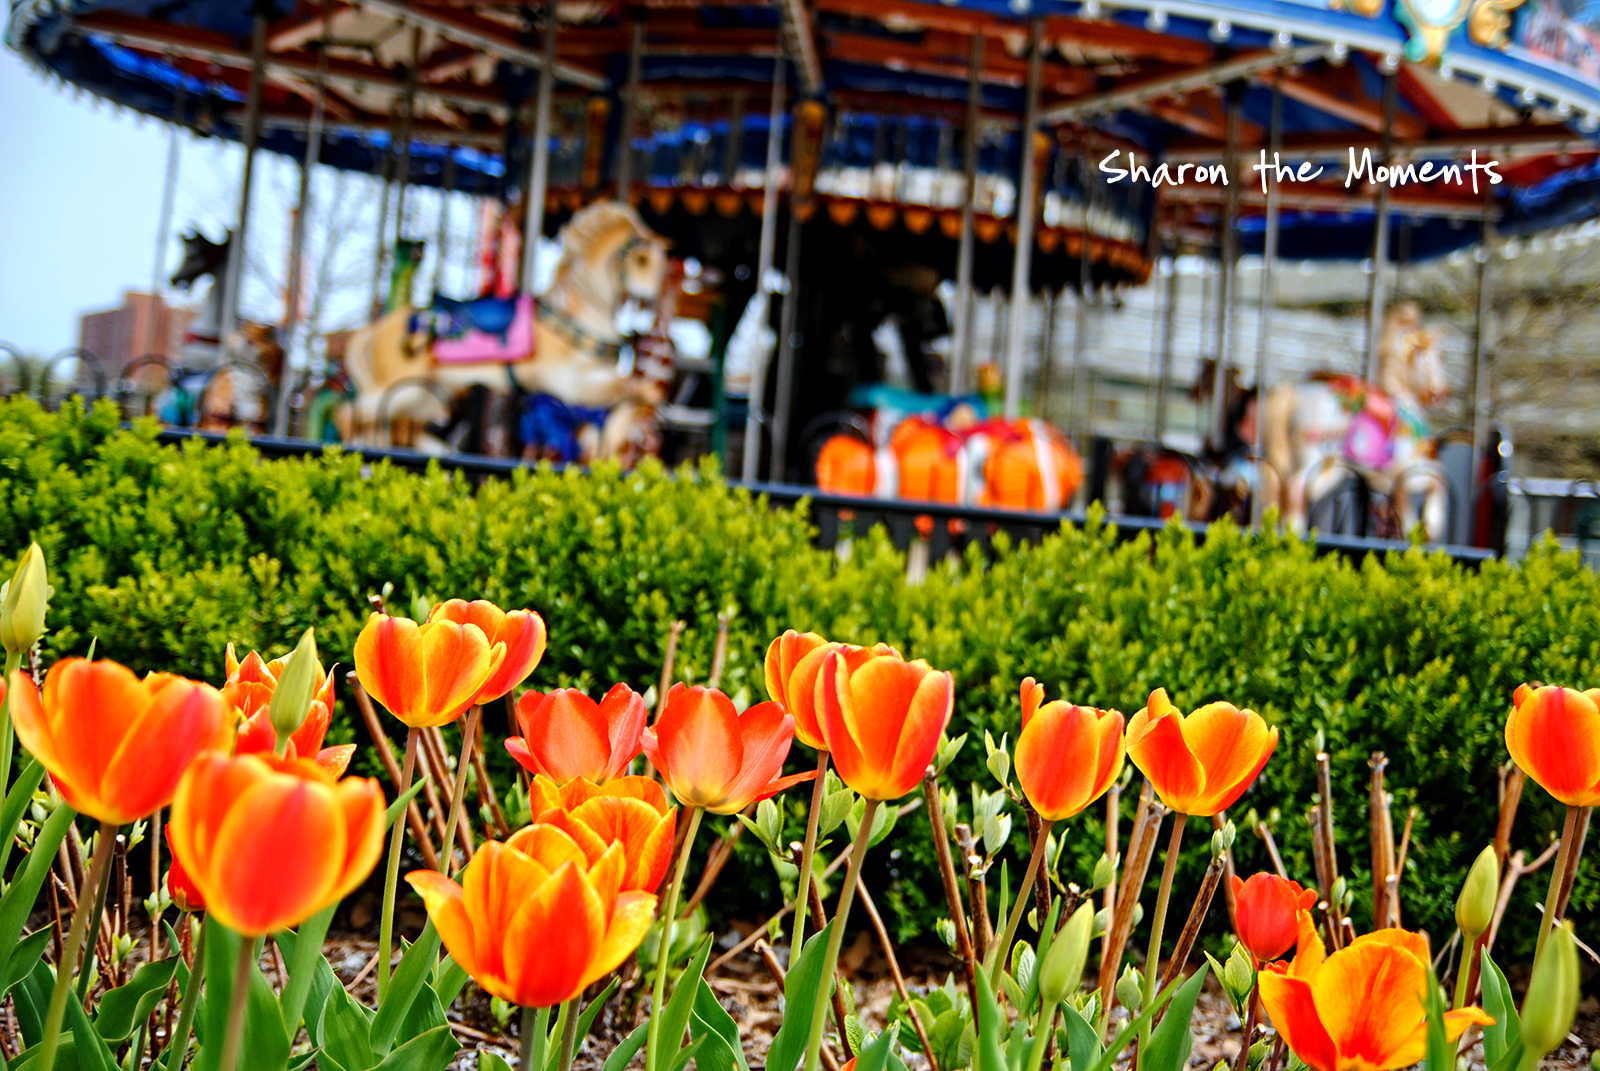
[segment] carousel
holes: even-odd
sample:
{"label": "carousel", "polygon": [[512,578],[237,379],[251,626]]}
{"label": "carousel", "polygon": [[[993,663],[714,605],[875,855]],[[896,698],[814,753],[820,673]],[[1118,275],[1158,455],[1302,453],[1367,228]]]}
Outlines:
{"label": "carousel", "polygon": [[[1095,499],[1128,513],[1259,520],[1271,505],[1295,528],[1382,509],[1392,531],[1463,543],[1489,538],[1474,518],[1497,464],[1483,326],[1495,282],[1487,249],[1497,239],[1583,223],[1599,214],[1600,36],[1559,0],[1129,0],[854,0],[513,4],[449,2],[14,0],[6,40],[49,75],[130,109],[245,146],[239,209],[221,243],[193,233],[174,284],[213,279],[192,350],[151,361],[193,397],[176,421],[247,424],[264,435],[575,461],[713,452],[746,481],[813,485],[831,495],[1058,514]],[[282,352],[297,317],[309,178],[319,163],[383,179],[371,321],[318,354]],[[1361,262],[1366,284],[1359,329],[1325,370],[1274,366],[1276,292],[1284,261]],[[284,314],[276,324],[243,322],[238,294],[258,151],[286,154],[302,164]],[[1434,414],[1449,392],[1434,329],[1413,303],[1395,300],[1392,267],[1465,252],[1476,261],[1465,424],[1442,436]],[[1116,438],[1094,403],[1091,316],[1139,292],[1154,309],[1141,436]],[[408,227],[405,200],[420,185],[477,199],[482,209],[478,280],[467,294],[421,294],[415,268],[431,235]],[[1205,357],[1181,383],[1174,353],[1179,315],[1206,321]],[[1178,266],[1207,263],[1207,291],[1181,310]],[[535,235],[559,241],[560,263],[539,287]],[[1257,294],[1249,332],[1240,314],[1245,259]],[[682,352],[682,321],[702,324],[703,352]],[[1187,438],[1171,425],[1183,398],[1199,422]]]}

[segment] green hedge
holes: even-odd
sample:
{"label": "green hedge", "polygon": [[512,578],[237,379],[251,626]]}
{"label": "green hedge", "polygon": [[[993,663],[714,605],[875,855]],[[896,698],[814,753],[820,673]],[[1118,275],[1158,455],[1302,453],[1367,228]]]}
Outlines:
{"label": "green hedge", "polygon": [[[721,610],[733,612],[724,688],[760,693],[764,644],[787,625],[859,642],[884,640],[957,676],[956,731],[1016,732],[1018,679],[1032,673],[1056,696],[1134,712],[1157,685],[1185,709],[1216,698],[1255,708],[1283,731],[1277,754],[1236,811],[1280,812],[1275,834],[1294,874],[1309,880],[1309,837],[1303,817],[1314,793],[1313,738],[1322,729],[1333,757],[1341,865],[1355,889],[1358,921],[1367,913],[1367,758],[1385,751],[1398,824],[1411,804],[1419,808],[1401,894],[1407,922],[1445,940],[1458,878],[1494,831],[1496,767],[1506,759],[1501,731],[1512,688],[1527,678],[1594,686],[1600,658],[1600,581],[1573,557],[1543,546],[1516,568],[1493,562],[1474,572],[1419,550],[1355,566],[1289,538],[1255,538],[1219,525],[1201,545],[1179,528],[1122,543],[1100,522],[941,567],[919,585],[905,583],[905,560],[877,531],[856,538],[847,559],[813,548],[806,514],[772,509],[723,483],[713,470],[526,471],[476,484],[433,468],[423,476],[333,453],[314,460],[264,460],[246,445],[160,447],[152,425],[122,432],[110,407],[46,414],[29,401],[0,403],[0,553],[14,557],[31,537],[45,546],[56,587],[45,659],[97,649],[130,665],[220,680],[224,643],[280,649],[314,622],[325,657],[346,661],[371,594],[392,582],[397,605],[458,595],[539,609],[550,627],[550,650],[531,684],[599,689],[618,679],[644,689],[656,680],[669,623],[686,620],[677,666],[682,679],[705,679]],[[942,908],[924,816],[900,827],[870,861],[904,937],[925,931]],[[730,916],[752,918],[778,896],[763,851],[747,839],[713,903]],[[1559,825],[1558,807],[1530,783],[1513,842],[1535,852]],[[1100,849],[1100,821],[1087,817],[1067,826],[1062,874],[1083,881]],[[1544,875],[1523,882],[1506,940],[1525,937]],[[992,786],[976,741],[951,772]],[[1259,840],[1242,831],[1236,848],[1245,872],[1267,865]],[[342,685],[334,739],[361,740]],[[1586,867],[1573,894],[1576,911],[1592,909],[1600,890]],[[1192,881],[1205,860],[1196,834],[1183,873]],[[797,835],[804,792],[787,801]],[[1013,835],[1020,860],[1026,840],[1018,820]],[[365,748],[358,769],[376,768]]]}

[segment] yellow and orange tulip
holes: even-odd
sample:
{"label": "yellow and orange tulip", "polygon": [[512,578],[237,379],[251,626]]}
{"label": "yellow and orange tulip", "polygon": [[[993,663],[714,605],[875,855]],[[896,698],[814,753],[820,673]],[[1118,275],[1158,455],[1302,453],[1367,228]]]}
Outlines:
{"label": "yellow and orange tulip", "polygon": [[341,899],[366,879],[381,855],[386,805],[384,795],[376,780],[360,778],[335,779],[316,763],[259,753],[230,757],[216,751],[199,756],[184,777],[173,802],[169,828],[174,857],[203,897],[208,913],[236,932],[253,938],[294,926]]}
{"label": "yellow and orange tulip", "polygon": [[866,798],[882,801],[899,799],[919,785],[953,709],[953,679],[948,672],[934,670],[924,660],[906,661],[893,654],[873,655],[852,668],[844,652],[830,651],[820,672],[818,691],[821,720],[833,764],[844,783]]}
{"label": "yellow and orange tulip", "polygon": [[776,702],[757,704],[738,714],[731,700],[719,690],[679,683],[672,688],[660,718],[642,733],[643,749],[680,803],[721,814],[734,814],[755,801],[765,799],[797,783],[814,778],[815,771],[780,777],[793,737],[794,719]]}
{"label": "yellow and orange tulip", "polygon": [[[284,658],[265,662],[256,651],[251,651],[241,663],[237,658],[233,645],[229,643],[225,653],[226,682],[222,689],[223,697],[241,718],[235,741],[235,755],[277,751],[277,734],[270,717],[270,703],[285,665]],[[318,689],[303,723],[290,737],[283,754],[289,758],[310,758],[336,778],[343,777],[357,745],[352,744],[322,748],[330,724],[334,697],[333,671],[329,669]]]}
{"label": "yellow and orange tulip", "polygon": [[623,846],[612,844],[592,864],[578,843],[554,825],[536,825],[517,833],[516,846],[491,841],[482,846],[469,864],[459,885],[433,870],[412,871],[406,878],[421,896],[444,945],[454,960],[490,994],[526,1007],[550,1007],[576,997],[590,983],[616,968],[637,947],[652,923],[657,898],[651,893],[620,889],[626,865]]}
{"label": "yellow and orange tulip", "polygon": [[443,617],[420,625],[409,619],[373,613],[355,642],[354,659],[358,679],[371,697],[412,729],[446,725],[462,715],[493,680],[507,656],[504,642],[492,642],[475,623],[459,624]]}
{"label": "yellow and orange tulip", "polygon": [[1120,774],[1124,759],[1123,716],[1120,712],[1073,705],[1059,700],[1042,705],[1043,687],[1028,676],[1021,685],[1022,727],[1015,748],[1015,769],[1024,794],[1042,819],[1058,822],[1076,815],[1102,796]]}
{"label": "yellow and orange tulip", "polygon": [[1588,807],[1600,804],[1600,688],[1583,691],[1555,686],[1532,687],[1524,683],[1515,690],[1513,710],[1505,725],[1505,740],[1512,759],[1528,775],[1556,799],[1573,807]]}
{"label": "yellow and orange tulip", "polygon": [[508,738],[504,745],[513,758],[532,774],[546,776],[559,785],[580,777],[599,784],[622,775],[641,750],[641,737],[649,712],[642,698],[624,683],[613,686],[598,704],[579,689],[558,689],[548,693],[526,692],[517,700],[516,717],[522,735]]}
{"label": "yellow and orange tulip", "polygon": [[1280,736],[1277,727],[1269,728],[1259,714],[1221,701],[1199,708],[1186,717],[1170,702],[1164,688],[1151,693],[1147,706],[1132,718],[1126,733],[1127,755],[1149,780],[1164,804],[1173,811],[1192,816],[1212,816],[1232,805],[1256,778],[1270,757]]}
{"label": "yellow and orange tulip", "polygon": [[[1423,935],[1396,929],[1379,930],[1356,938],[1350,945],[1328,956],[1307,911],[1299,912],[1299,944],[1292,964],[1275,964],[1258,975],[1261,1002],[1289,1049],[1315,1071],[1391,1071],[1418,1063],[1426,1053],[1427,1026],[1424,1000],[1430,980],[1428,942]],[[1478,1008],[1470,1006],[1444,1013],[1446,1032],[1452,1043],[1471,1025],[1491,1025],[1494,1020]]]}
{"label": "yellow and orange tulip", "polygon": [[592,863],[611,843],[623,846],[626,861],[621,890],[653,892],[659,887],[671,861],[676,827],[676,811],[669,808],[666,794],[660,783],[649,777],[626,776],[598,785],[581,778],[559,785],[545,776],[535,776],[530,801],[536,823],[561,827],[583,850]]}
{"label": "yellow and orange tulip", "polygon": [[145,817],[172,800],[184,772],[203,750],[227,747],[230,727],[222,694],[210,686],[167,674],[151,674],[142,679],[116,662],[68,658],[54,664],[46,676],[42,696],[25,672],[11,675],[11,711],[19,741],[46,767],[65,800],[77,810],[102,821],[120,825]]}
{"label": "yellow and orange tulip", "polygon": [[461,625],[474,624],[485,636],[491,645],[502,643],[506,646],[504,660],[480,690],[474,702],[482,704],[501,698],[526,680],[541,660],[546,648],[547,636],[546,626],[538,613],[525,610],[503,611],[493,603],[483,600],[450,599],[433,607],[429,615],[429,623],[445,620]]}
{"label": "yellow and orange tulip", "polygon": [[839,651],[852,671],[870,658],[882,655],[895,656],[894,648],[882,643],[867,647],[831,642],[814,633],[798,633],[791,629],[773,641],[768,649],[765,662],[765,674],[768,693],[772,700],[779,703],[795,720],[795,735],[803,744],[816,750],[827,750],[825,735],[818,716],[817,687],[823,664],[829,652]]}

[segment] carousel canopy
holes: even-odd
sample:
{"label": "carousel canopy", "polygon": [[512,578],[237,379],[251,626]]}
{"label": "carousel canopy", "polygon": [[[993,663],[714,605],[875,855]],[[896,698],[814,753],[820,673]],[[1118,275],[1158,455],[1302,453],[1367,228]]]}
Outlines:
{"label": "carousel canopy", "polygon": [[[823,102],[827,121],[812,167],[806,211],[824,211],[838,223],[947,236],[962,202],[969,78],[980,86],[976,160],[978,237],[1005,244],[1013,233],[1030,31],[1041,40],[1039,126],[1050,138],[1040,166],[1040,252],[1076,256],[1086,230],[1096,263],[1116,267],[1109,281],[1143,278],[1156,231],[1204,244],[1229,193],[1238,196],[1244,249],[1259,245],[1265,195],[1251,166],[1271,141],[1275,112],[1283,161],[1322,169],[1315,178],[1278,183],[1284,256],[1357,257],[1369,255],[1375,203],[1369,172],[1347,182],[1352,163],[1387,161],[1423,176],[1388,190],[1390,257],[1422,259],[1477,240],[1484,216],[1517,233],[1585,219],[1600,211],[1594,131],[1600,126],[1600,37],[1558,0],[1137,0],[1113,4],[1087,0],[776,0],[771,4],[650,0],[628,4],[561,2],[549,198],[558,209],[605,191],[628,151],[635,189],[658,210],[746,211],[762,181],[775,60],[785,58],[789,99]],[[256,0],[14,0],[6,40],[45,71],[116,103],[220,137],[240,138],[251,67],[254,15],[264,16],[263,147],[301,156],[319,80],[326,88],[326,127],[319,159],[336,167],[392,173],[403,155],[407,182],[516,198],[527,173],[529,115],[543,54],[541,12],[522,4],[415,0]],[[1104,160],[1117,167],[1233,163],[1231,190],[1214,181],[1165,185],[1109,180]],[[1494,162],[1503,184],[1488,186],[1486,173],[1448,170],[1470,159]],[[785,109],[785,173],[795,170],[793,119]]]}

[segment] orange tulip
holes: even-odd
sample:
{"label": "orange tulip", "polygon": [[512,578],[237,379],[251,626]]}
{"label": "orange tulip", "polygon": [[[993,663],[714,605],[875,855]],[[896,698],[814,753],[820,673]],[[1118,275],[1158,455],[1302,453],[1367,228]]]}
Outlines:
{"label": "orange tulip", "polygon": [[1600,688],[1582,691],[1556,686],[1532,687],[1524,683],[1515,690],[1513,710],[1506,723],[1505,740],[1513,761],[1557,800],[1574,807],[1588,807],[1600,804]]}
{"label": "orange tulip", "polygon": [[[1289,1049],[1315,1071],[1391,1071],[1418,1063],[1426,1053],[1427,1031],[1424,999],[1430,980],[1428,943],[1423,935],[1389,928],[1358,937],[1349,945],[1328,957],[1307,911],[1299,912],[1299,946],[1292,964],[1273,964],[1258,975],[1261,1001]],[[1452,1044],[1471,1024],[1490,1025],[1495,1021],[1476,1006],[1444,1012],[1445,1029]]]}
{"label": "orange tulip", "polygon": [[1213,816],[1233,804],[1262,770],[1275,748],[1279,734],[1277,727],[1269,728],[1258,714],[1220,701],[1198,709],[1186,717],[1173,706],[1163,688],[1152,692],[1147,706],[1133,717],[1127,731],[1127,755],[1150,781],[1166,807],[1189,816]]}
{"label": "orange tulip", "polygon": [[504,661],[477,695],[475,702],[482,704],[501,698],[526,680],[539,663],[545,651],[547,638],[546,626],[538,613],[525,610],[503,611],[489,601],[452,599],[434,606],[430,612],[429,623],[446,619],[459,625],[474,624],[486,636],[490,644],[503,643],[505,647]]}
{"label": "orange tulip", "polygon": [[1243,881],[1234,875],[1232,885],[1236,909],[1236,930],[1239,941],[1260,963],[1278,959],[1294,946],[1297,938],[1299,913],[1310,908],[1317,898],[1315,890],[1305,890],[1296,882],[1268,873],[1258,873]]}
{"label": "orange tulip", "polygon": [[578,843],[554,826],[536,825],[519,833],[517,845],[486,842],[473,857],[459,885],[433,870],[415,870],[406,877],[422,898],[431,919],[451,957],[490,994],[526,1007],[550,1007],[576,997],[588,984],[616,968],[637,947],[652,923],[656,902],[653,893],[620,890],[625,863],[623,846],[611,845],[592,865]]}
{"label": "orange tulip", "polygon": [[[167,889],[174,906],[185,912],[196,912],[205,909],[204,897],[178,861],[174,852],[167,876]],[[172,833],[170,823],[163,831],[169,851],[173,851]]]}
{"label": "orange tulip", "polygon": [[654,892],[661,884],[671,860],[676,828],[676,811],[669,808],[666,794],[659,782],[643,776],[626,776],[598,785],[580,778],[559,786],[546,776],[535,776],[531,802],[536,823],[559,827],[578,843],[592,863],[613,843],[623,846],[626,861],[621,890]]}
{"label": "orange tulip", "polygon": [[120,826],[146,816],[170,802],[186,769],[201,751],[228,746],[229,728],[223,696],[210,686],[167,674],[151,674],[142,679],[115,662],[68,658],[54,664],[46,676],[42,697],[27,674],[16,672],[11,679],[11,711],[18,739],[47,769],[67,802],[80,812]]}
{"label": "orange tulip", "polygon": [[852,671],[869,658],[881,655],[897,655],[893,648],[881,643],[868,647],[830,642],[815,633],[798,633],[791,629],[771,643],[766,656],[765,671],[767,690],[772,700],[779,703],[795,720],[795,736],[804,744],[816,750],[827,750],[825,736],[817,715],[817,682],[828,653],[840,651]]}
{"label": "orange tulip", "polygon": [[907,662],[895,655],[873,655],[852,669],[844,652],[830,651],[821,670],[818,694],[822,725],[834,765],[844,783],[866,798],[882,801],[900,799],[919,784],[937,749],[939,738],[953,710],[953,677],[947,672],[934,670],[923,660]]}
{"label": "orange tulip", "polygon": [[[235,754],[277,751],[277,734],[270,717],[270,703],[285,664],[284,658],[266,662],[252,650],[241,664],[236,657],[234,645],[229,643],[225,653],[226,682],[222,689],[222,696],[242,718],[235,741]],[[330,724],[333,701],[333,673],[330,669],[319,687],[302,726],[291,735],[284,752],[286,758],[309,757],[322,766],[336,779],[343,776],[355,751],[355,744],[340,745],[324,749],[322,745]]]}
{"label": "orange tulip", "polygon": [[532,774],[547,776],[559,785],[580,777],[599,784],[622,774],[641,749],[641,737],[649,712],[642,698],[625,684],[616,684],[598,704],[578,689],[558,689],[544,695],[532,690],[521,695],[516,707],[516,718],[523,735],[507,738],[504,745],[513,758]]}
{"label": "orange tulip", "polygon": [[200,892],[211,916],[249,938],[292,927],[341,899],[364,881],[381,855],[386,810],[384,794],[375,779],[358,778],[335,779],[316,763],[257,753],[231,757],[213,751],[198,758],[178,786],[169,827],[174,856]]}
{"label": "orange tulip", "polygon": [[496,675],[507,655],[504,642],[492,643],[475,623],[460,624],[441,617],[420,625],[408,619],[373,613],[355,642],[354,659],[358,678],[371,697],[412,728],[448,725],[467,710]]}
{"label": "orange tulip", "polygon": [[815,771],[779,777],[792,741],[794,720],[777,702],[754,705],[740,715],[723,691],[679,683],[669,691],[666,706],[654,726],[642,732],[643,749],[680,803],[722,814],[735,814],[756,800],[766,799],[792,785],[815,777]]}
{"label": "orange tulip", "polygon": [[1052,822],[1072,817],[1101,797],[1120,774],[1124,759],[1123,716],[1120,712],[1073,705],[1059,700],[1041,706],[1044,688],[1028,676],[1022,683],[1022,729],[1015,746],[1015,767],[1023,792],[1041,817]]}

